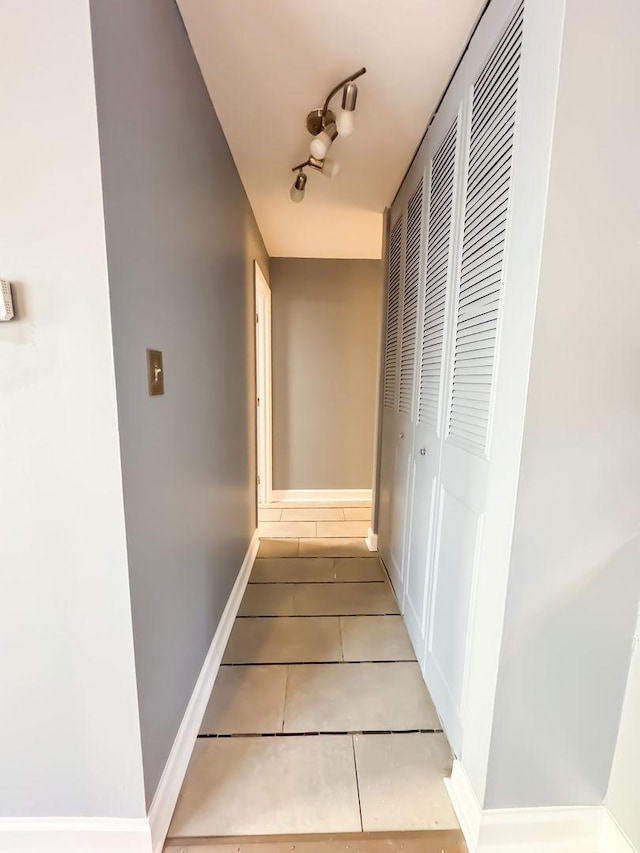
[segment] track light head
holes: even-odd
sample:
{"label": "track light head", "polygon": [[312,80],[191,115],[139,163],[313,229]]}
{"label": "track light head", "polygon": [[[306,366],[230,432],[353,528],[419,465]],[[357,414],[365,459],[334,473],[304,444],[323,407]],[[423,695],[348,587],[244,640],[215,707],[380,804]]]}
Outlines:
{"label": "track light head", "polygon": [[322,131],[311,141],[310,148],[311,156],[319,160],[324,160],[334,140],[338,134],[335,122],[329,122],[324,127]]}
{"label": "track light head", "polygon": [[323,162],[320,169],[321,173],[325,176],[329,178],[333,178],[338,174],[340,170],[340,166],[339,162],[330,158],[326,158]]}
{"label": "track light head", "polygon": [[336,117],[336,124],[338,132],[340,136],[350,136],[354,128],[354,112],[357,100],[358,89],[355,83],[352,81],[346,84],[343,89],[342,105]]}
{"label": "track light head", "polygon": [[290,191],[290,198],[295,203],[300,203],[304,198],[307,179],[307,175],[301,170],[296,177]]}

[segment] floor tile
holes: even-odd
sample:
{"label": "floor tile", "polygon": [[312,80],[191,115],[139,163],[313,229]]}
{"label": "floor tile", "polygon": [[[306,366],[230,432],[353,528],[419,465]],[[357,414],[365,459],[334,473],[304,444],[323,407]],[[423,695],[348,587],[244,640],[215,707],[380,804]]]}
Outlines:
{"label": "floor tile", "polygon": [[367,507],[344,507],[344,516],[346,521],[364,521],[371,522],[371,506]]}
{"label": "floor tile", "polygon": [[346,661],[399,661],[405,660],[414,661],[416,657],[408,633],[401,616],[352,616],[340,618],[344,656]]}
{"label": "floor tile", "polygon": [[[367,521],[318,521],[316,535],[320,538],[336,537],[341,538],[367,536],[369,524]],[[307,535],[300,533],[301,537]]]}
{"label": "floor tile", "polygon": [[356,538],[314,539],[310,539],[302,538],[299,543],[299,556],[326,556],[330,557],[351,556],[368,556],[370,553],[363,539]]}
{"label": "floor tile", "polygon": [[336,507],[327,507],[299,508],[282,509],[282,521],[304,521],[308,520],[313,521],[345,521],[344,509]]}
{"label": "floor tile", "polygon": [[[385,833],[381,836],[359,833],[340,834],[332,837],[321,834],[300,836],[292,835],[273,840],[267,836],[263,839],[252,838],[249,844],[239,841],[232,847],[228,840],[212,841],[181,844],[176,853],[292,853],[292,848],[297,853],[468,853],[461,830],[432,830],[407,833]],[[165,853],[172,853],[168,847]]]}
{"label": "floor tile", "polygon": [[312,504],[315,506],[338,506],[343,508],[348,507],[366,507],[371,508],[372,504],[370,500],[354,500],[324,501],[316,501]]}
{"label": "floor tile", "polygon": [[222,663],[268,663],[342,661],[342,653],[339,621],[337,617],[311,618],[279,617],[262,619],[239,619],[235,621]]}
{"label": "floor tile", "polygon": [[200,734],[253,734],[282,731],[284,705],[288,668],[284,666],[256,666],[228,667],[222,666],[219,671],[200,729]]}
{"label": "floor tile", "polygon": [[281,516],[283,511],[279,508],[265,507],[258,507],[258,520],[262,522],[263,521],[277,521],[281,520]]}
{"label": "floor tile", "polygon": [[330,584],[297,584],[294,589],[293,600],[293,611],[295,615],[304,616],[378,614],[395,614],[400,611],[388,583],[383,582],[375,583],[347,583],[341,582]]}
{"label": "floor tile", "polygon": [[440,724],[417,664],[409,662],[389,664],[374,663],[303,666],[290,667],[285,706],[284,732],[336,732],[440,728]]}
{"label": "floor tile", "polygon": [[312,537],[316,536],[316,521],[280,521],[266,522],[259,522],[259,534],[261,538],[289,538]]}
{"label": "floor tile", "polygon": [[451,773],[451,756],[444,734],[398,734],[388,735],[354,736],[354,742],[364,831],[435,829],[457,828],[458,824],[442,780]]}
{"label": "floor tile", "polygon": [[379,557],[344,557],[333,558],[334,566],[334,575],[336,580],[341,582],[374,581],[381,581],[386,580],[386,575],[382,563]]}
{"label": "floor tile", "polygon": [[269,558],[274,557],[295,557],[298,553],[298,540],[292,539],[265,539],[260,541],[257,557],[260,558],[265,557]]}
{"label": "floor tile", "polygon": [[248,583],[278,583],[301,582],[332,582],[336,580],[336,572],[333,558],[269,558],[256,560]]}
{"label": "floor tile", "polygon": [[199,739],[196,745],[169,832],[170,836],[206,836],[359,831],[361,826],[351,737]]}
{"label": "floor tile", "polygon": [[242,617],[251,616],[288,616],[293,615],[293,602],[294,586],[286,584],[249,584],[246,590],[239,609],[238,615]]}
{"label": "floor tile", "polygon": [[266,506],[283,509],[292,508],[310,508],[316,506],[315,502],[311,501],[290,501],[272,501],[268,504],[264,506]]}

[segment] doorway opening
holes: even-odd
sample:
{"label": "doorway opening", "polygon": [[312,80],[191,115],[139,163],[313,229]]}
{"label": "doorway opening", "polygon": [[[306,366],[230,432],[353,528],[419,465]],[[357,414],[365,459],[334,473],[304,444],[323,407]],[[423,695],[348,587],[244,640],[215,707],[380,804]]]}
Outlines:
{"label": "doorway opening", "polygon": [[271,501],[272,489],[272,375],[271,352],[271,289],[257,261],[254,261],[254,270],[256,318],[255,334],[256,366],[256,426],[257,448],[257,495],[258,505],[265,505]]}

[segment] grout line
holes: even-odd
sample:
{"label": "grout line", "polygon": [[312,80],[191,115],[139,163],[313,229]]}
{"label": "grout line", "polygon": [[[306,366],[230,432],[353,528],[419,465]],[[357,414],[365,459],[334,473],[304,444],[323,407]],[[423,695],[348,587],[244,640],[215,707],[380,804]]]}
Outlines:
{"label": "grout line", "polygon": [[348,665],[373,664],[382,664],[387,665],[401,663],[418,663],[415,658],[410,659],[406,658],[404,659],[382,660],[378,659],[353,661],[343,660],[328,661],[324,660],[286,661],[260,661],[228,662],[220,665],[226,667],[265,666],[325,666]]}
{"label": "grout line", "polygon": [[360,735],[365,736],[388,735],[419,734],[429,735],[434,734],[444,734],[443,729],[420,729],[391,729],[369,730],[329,731],[270,732],[242,733],[201,733],[196,737],[203,739],[262,738],[305,737],[339,737]]}
{"label": "grout line", "polygon": [[304,614],[272,614],[268,615],[260,614],[248,614],[238,615],[235,619],[271,619],[308,618],[319,618],[365,616],[397,616],[402,615],[397,611],[393,612],[384,612],[348,613],[326,613]]}
{"label": "grout line", "polygon": [[337,580],[325,581],[313,581],[305,580],[289,581],[249,581],[249,585],[297,585],[301,584],[310,585],[325,585],[335,583],[339,584],[348,583],[368,584],[377,583],[386,583],[386,580],[357,580],[341,581]]}
{"label": "grout line", "polygon": [[361,828],[364,832],[361,800],[358,774],[356,754],[355,749],[355,738],[353,733],[351,737],[352,745],[352,751],[354,763],[354,768],[358,801],[359,813]]}
{"label": "grout line", "polygon": [[[350,555],[332,553],[300,553],[278,554],[270,554],[266,556],[260,556],[256,559],[280,560],[299,559],[309,560],[322,559],[374,559],[378,557],[378,552],[363,552]],[[294,542],[294,539],[288,539],[287,542]],[[269,540],[260,540],[264,542]]]}
{"label": "grout line", "polygon": [[286,710],[287,699],[287,695],[289,680],[289,673],[290,667],[287,665],[285,676],[285,686],[283,706],[282,713],[282,725],[281,732],[284,736],[285,733],[284,730]]}

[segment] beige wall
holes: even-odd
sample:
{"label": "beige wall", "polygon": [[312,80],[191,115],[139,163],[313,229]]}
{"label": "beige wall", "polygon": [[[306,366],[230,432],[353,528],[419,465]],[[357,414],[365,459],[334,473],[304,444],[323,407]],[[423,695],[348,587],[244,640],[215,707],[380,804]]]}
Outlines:
{"label": "beige wall", "polygon": [[371,489],[378,343],[381,305],[381,261],[273,258],[271,264],[273,355],[273,488],[277,490],[294,489]]}

